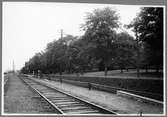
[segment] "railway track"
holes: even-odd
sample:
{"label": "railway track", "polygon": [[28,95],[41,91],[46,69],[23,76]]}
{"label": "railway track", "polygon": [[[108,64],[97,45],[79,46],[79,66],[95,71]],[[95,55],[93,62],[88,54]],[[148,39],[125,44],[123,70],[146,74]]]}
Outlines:
{"label": "railway track", "polygon": [[102,107],[89,102],[84,100],[61,91],[55,89],[51,87],[45,85],[41,83],[35,81],[29,78],[25,77],[24,78],[20,78],[27,84],[36,92],[42,97],[50,104],[60,113],[58,114],[118,114],[113,111],[111,111]]}

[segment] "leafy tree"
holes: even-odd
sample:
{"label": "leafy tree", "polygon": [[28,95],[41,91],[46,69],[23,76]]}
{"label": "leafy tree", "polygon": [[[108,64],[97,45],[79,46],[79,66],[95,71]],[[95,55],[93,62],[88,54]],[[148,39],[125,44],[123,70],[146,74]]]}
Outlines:
{"label": "leafy tree", "polygon": [[146,63],[150,65],[155,66],[157,70],[157,72],[162,65],[163,63],[163,8],[155,7],[145,7],[141,9],[141,11],[138,16],[130,25],[131,26],[132,26],[137,34],[139,41],[146,43],[145,49],[149,53],[145,53],[147,54],[147,58],[145,54],[147,61]]}
{"label": "leafy tree", "polygon": [[128,69],[128,66],[134,66],[135,62],[134,61],[134,57],[136,49],[135,42],[134,38],[127,33],[126,32],[122,32],[122,33],[117,34],[117,38],[115,46],[117,46],[116,49],[116,56],[115,54],[116,58],[115,56],[116,59],[114,60],[115,64],[121,68],[121,72],[123,72],[122,70],[127,67]]}
{"label": "leafy tree", "polygon": [[60,71],[59,72],[61,75],[64,70],[65,72],[66,66],[67,68],[69,58],[68,57],[68,47],[72,41],[73,41],[77,38],[75,37],[74,37],[71,35],[66,35],[68,36],[64,37],[63,38],[56,41],[49,46],[48,44],[48,53],[49,51],[52,59],[51,60],[52,65],[51,65],[55,70],[54,72]]}
{"label": "leafy tree", "polygon": [[91,53],[96,59],[100,59],[104,65],[105,67],[105,75],[107,75],[107,68],[110,62],[114,56],[113,45],[114,42],[116,38],[116,34],[115,29],[118,28],[119,24],[118,19],[119,18],[115,11],[110,8],[106,7],[108,8],[100,9],[95,9],[93,13],[90,13],[87,15],[86,22],[83,26],[83,28],[85,31],[84,39],[85,38],[90,44],[88,45],[91,45],[89,49]]}

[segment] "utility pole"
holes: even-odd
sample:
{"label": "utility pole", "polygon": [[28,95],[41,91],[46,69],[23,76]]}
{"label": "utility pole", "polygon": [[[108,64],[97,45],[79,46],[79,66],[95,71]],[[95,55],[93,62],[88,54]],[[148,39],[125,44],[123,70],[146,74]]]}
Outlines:
{"label": "utility pole", "polygon": [[61,29],[61,39],[63,39],[63,29]]}
{"label": "utility pole", "polygon": [[139,75],[140,73],[140,67],[139,69],[140,65],[140,49],[139,42],[139,38],[137,33],[138,33],[137,30],[137,26],[135,30],[136,32],[135,32],[137,44],[137,60],[136,58],[137,62],[137,77],[141,76]]}
{"label": "utility pole", "polygon": [[13,59],[13,74],[15,72],[15,68],[14,61]]}
{"label": "utility pole", "polygon": [[[62,64],[60,64],[60,75],[63,75],[62,74]],[[63,29],[61,29],[61,41],[63,38]],[[62,76],[60,76],[60,77],[61,77]]]}

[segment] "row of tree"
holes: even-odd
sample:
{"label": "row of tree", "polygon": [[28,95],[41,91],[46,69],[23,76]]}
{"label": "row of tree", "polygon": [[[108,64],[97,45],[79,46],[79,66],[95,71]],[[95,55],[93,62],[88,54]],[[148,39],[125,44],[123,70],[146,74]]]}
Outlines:
{"label": "row of tree", "polygon": [[138,42],[142,44],[143,50],[143,56],[141,57],[142,61],[142,64],[147,68],[148,66],[152,66],[157,69],[155,70],[158,72],[161,67],[162,70],[163,66],[163,46],[164,28],[163,30],[164,24],[164,16],[163,18],[164,13],[162,12],[164,12],[162,7],[154,7],[150,8],[146,7],[144,9],[143,7],[139,15],[133,21],[128,27],[132,27],[134,31],[136,34],[136,38],[138,41]]}
{"label": "row of tree", "polygon": [[84,36],[78,37],[68,35],[52,42],[47,44],[46,49],[42,52],[35,54],[25,65],[21,70],[24,73],[37,73],[39,69],[43,73],[58,73],[62,74],[63,72],[70,73],[78,72],[83,73],[86,71],[90,71],[97,70],[104,71],[105,75],[107,75],[107,69],[122,69],[131,67],[135,68],[139,68],[143,67],[145,68],[152,67],[157,69],[157,71],[162,67],[163,63],[163,8],[142,8],[140,14],[134,20],[131,24],[127,25],[127,28],[133,28],[136,35],[135,39],[126,32],[117,33],[116,31],[120,24],[119,21],[119,17],[116,11],[110,8],[105,8],[103,9],[97,9],[92,12],[87,14],[86,21],[82,26],[82,28],[85,32]]}

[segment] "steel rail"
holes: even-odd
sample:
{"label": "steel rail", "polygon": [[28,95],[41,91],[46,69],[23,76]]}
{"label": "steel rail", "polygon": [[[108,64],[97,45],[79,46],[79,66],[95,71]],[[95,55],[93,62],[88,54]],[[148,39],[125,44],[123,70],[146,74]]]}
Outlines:
{"label": "steel rail", "polygon": [[[86,104],[85,106],[78,108],[81,109],[83,108],[83,113],[84,111],[84,108],[89,108],[89,107],[92,109],[85,111],[85,114],[87,111],[89,115],[89,113],[94,113],[94,115],[97,111],[97,114],[113,114],[117,115],[119,114],[115,112],[107,109],[103,107],[88,101],[75,96],[69,93],[68,93],[56,88],[41,82],[39,82],[35,80],[32,78],[28,78],[27,76],[24,80],[24,78],[20,78],[23,79],[24,82],[27,84],[34,90],[49,103],[57,110],[62,114],[69,114],[67,112],[63,112],[65,111],[59,108],[61,107],[58,107],[54,102],[53,104],[53,100],[47,98],[49,97],[45,96],[39,91],[33,87],[32,88],[31,83],[27,83],[29,82],[38,83],[36,84],[40,86],[47,87],[49,89],[54,90],[56,92],[63,93],[61,94],[66,95],[70,97],[70,98],[75,100],[78,101],[77,103],[83,103]],[[55,103],[59,104],[59,102],[60,101],[60,104],[62,104],[61,106],[66,105],[69,103],[74,104],[72,103],[77,104],[75,103],[77,102],[69,102],[69,98],[66,102],[66,100],[60,99],[62,100],[56,100],[57,102]],[[74,109],[75,111],[75,107],[70,107],[72,108],[67,108],[67,110],[70,109],[68,110],[72,109],[70,110]],[[26,80],[25,82],[25,79],[30,80],[27,82]],[[52,94],[52,93],[50,94],[51,96]],[[49,92],[47,93],[49,94]],[[61,101],[63,100],[63,102]],[[77,112],[79,112],[78,110]],[[46,95],[46,92],[45,93]]]}
{"label": "steel rail", "polygon": [[[92,102],[88,101],[84,99],[82,99],[78,97],[67,92],[65,92],[62,90],[58,89],[55,87],[53,87],[51,86],[40,82],[40,83],[41,84],[48,87],[49,88],[53,89],[54,90],[58,91],[71,97],[73,97],[78,100],[79,100],[88,104],[96,107],[105,111],[113,114],[117,115],[119,114],[115,112],[105,108]],[[39,82],[38,82],[34,80],[35,82],[39,83]],[[33,80],[32,78],[31,80]]]}
{"label": "steel rail", "polygon": [[26,84],[35,92],[45,100],[54,108],[61,114],[64,114],[63,111],[62,111],[54,104],[41,93],[36,89],[34,88],[22,78],[19,78],[23,80],[22,81]]}

